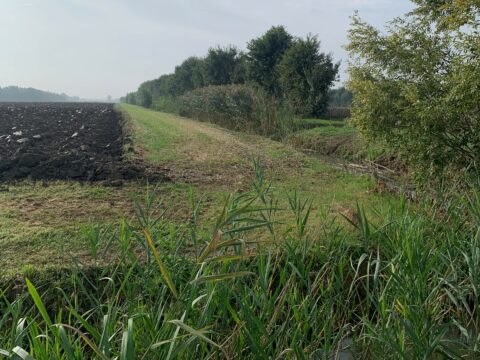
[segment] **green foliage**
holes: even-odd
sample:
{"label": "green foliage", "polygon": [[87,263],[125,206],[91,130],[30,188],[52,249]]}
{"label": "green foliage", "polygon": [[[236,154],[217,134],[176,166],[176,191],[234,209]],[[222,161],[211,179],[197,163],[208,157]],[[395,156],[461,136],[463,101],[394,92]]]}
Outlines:
{"label": "green foliage", "polygon": [[247,69],[248,79],[258,84],[273,96],[278,96],[282,93],[277,66],[280,62],[285,52],[292,44],[293,38],[286,30],[283,26],[272,26],[265,34],[258,38],[250,41],[247,46],[248,50],[248,65]]}
{"label": "green foliage", "polygon": [[322,123],[314,122],[305,122],[300,126],[311,127],[313,128],[297,131],[289,135],[285,140],[289,144],[298,149],[305,152],[311,152],[320,155],[325,155],[348,159],[354,159],[364,146],[358,137],[356,130],[349,125],[341,126],[331,123],[338,123],[338,120],[328,121],[322,120]]}
{"label": "green foliage", "polygon": [[353,107],[353,120],[368,139],[382,139],[409,162],[423,181],[439,179],[439,175],[459,174],[480,161],[480,113],[478,108],[480,89],[480,43],[478,39],[479,21],[478,1],[416,1],[420,6],[411,14],[402,19],[396,19],[389,27],[386,35],[354,16],[349,35],[348,49],[352,58],[349,87],[354,92]]}
{"label": "green foliage", "polygon": [[285,52],[278,66],[278,72],[280,76],[280,80],[284,95],[287,100],[295,110],[298,115],[305,116],[319,116],[325,111],[328,101],[328,90],[335,80],[338,72],[339,63],[334,64],[331,56],[320,52],[320,43],[317,37],[308,35],[305,39],[295,39],[293,43]]}
{"label": "green foliage", "polygon": [[175,72],[170,82],[167,86],[164,94],[158,94],[155,98],[162,96],[175,95],[180,95],[186,92],[205,85],[206,80],[205,77],[205,60],[195,57],[189,57],[180,65],[175,68]]}
{"label": "green foliage", "polygon": [[136,94],[136,104],[147,108],[151,106],[153,101],[153,99],[151,89],[148,87],[152,84],[150,83],[143,83],[139,88]]}
{"label": "green foliage", "polygon": [[179,106],[179,102],[176,97],[168,96],[162,96],[155,100],[154,101],[152,107],[153,110],[171,113],[178,114],[180,111]]}
{"label": "green foliage", "polygon": [[235,80],[241,82],[245,76],[241,72],[243,68],[242,66],[243,56],[236,47],[231,46],[224,48],[218,47],[209,49],[204,61],[204,67],[205,85],[226,85],[234,83]]}
{"label": "green foliage", "polygon": [[329,98],[328,105],[329,107],[340,108],[345,107],[349,108],[351,104],[353,99],[353,95],[351,91],[347,90],[344,86],[341,87],[337,89],[330,89],[328,92],[328,100]]}
{"label": "green foliage", "polygon": [[413,0],[418,6],[415,13],[430,17],[441,28],[458,29],[463,26],[470,26],[477,27],[480,14],[480,4],[478,0],[434,0]]}
{"label": "green foliage", "polygon": [[136,100],[136,92],[132,92],[134,93],[127,93],[127,94],[124,99],[126,103],[134,105],[136,105],[137,101]]}
{"label": "green foliage", "polygon": [[351,116],[351,112],[349,108],[347,107],[336,107],[328,106],[326,110],[323,112],[322,116],[323,118],[340,120],[350,118]]}
{"label": "green foliage", "polygon": [[174,93],[175,78],[175,74],[167,74],[161,76],[157,79],[152,81],[152,96],[153,100],[157,99],[164,96],[170,96]]}
{"label": "green foliage", "polygon": [[[320,52],[320,45],[316,37],[309,36],[305,39],[295,39],[281,26],[273,27],[260,37],[248,42],[248,53],[243,53],[233,46],[210,48],[205,58],[191,57],[175,68],[175,72],[141,84],[137,92],[128,95],[122,100],[128,103],[161,110],[178,112],[178,104],[182,103],[187,97],[180,101],[176,99],[187,93],[204,87],[248,83],[250,87],[256,87],[277,100],[262,102],[268,107],[261,112],[271,111],[278,113],[290,107],[298,114],[313,116],[318,116],[325,110],[329,96],[328,91],[334,80],[338,71],[338,64],[333,64],[331,56]],[[271,134],[271,130],[261,129],[255,132]],[[231,113],[230,109],[225,109],[222,116]],[[277,109],[272,110],[272,103],[278,104]],[[265,117],[278,117],[278,115],[261,115]],[[230,123],[237,122],[238,118],[232,118]],[[240,124],[234,128],[241,128]]]}
{"label": "green foliage", "polygon": [[178,98],[178,107],[180,115],[214,123],[230,129],[275,137],[279,137],[291,131],[294,125],[292,112],[285,106],[277,103],[274,99],[263,91],[247,85],[227,85],[223,86],[210,86],[189,92]]}

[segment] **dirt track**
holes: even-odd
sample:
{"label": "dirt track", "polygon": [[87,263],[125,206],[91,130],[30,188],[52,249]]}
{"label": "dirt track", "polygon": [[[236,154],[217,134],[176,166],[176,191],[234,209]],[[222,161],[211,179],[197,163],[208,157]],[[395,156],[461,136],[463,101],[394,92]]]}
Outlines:
{"label": "dirt track", "polygon": [[121,121],[121,114],[114,110],[112,104],[86,103],[0,103],[0,181],[12,181],[26,178],[37,179],[71,179],[91,181],[98,181],[110,179],[126,179],[142,177],[142,170],[122,161],[123,139]]}

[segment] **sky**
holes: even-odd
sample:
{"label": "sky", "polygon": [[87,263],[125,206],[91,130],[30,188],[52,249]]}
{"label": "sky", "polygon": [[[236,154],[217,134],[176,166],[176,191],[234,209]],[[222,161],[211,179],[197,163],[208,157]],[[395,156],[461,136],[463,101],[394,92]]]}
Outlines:
{"label": "sky", "polygon": [[261,35],[273,25],[284,25],[292,35],[303,37],[309,33],[318,34],[323,52],[332,53],[335,60],[341,62],[341,82],[346,80],[347,55],[343,47],[347,42],[347,32],[351,17],[356,9],[363,19],[380,28],[388,21],[407,12],[412,9],[412,2],[404,0],[168,0],[0,0],[0,87],[11,85],[36,88],[80,97],[86,99],[105,99],[108,95],[117,98],[137,89],[140,83],[174,71],[174,67],[191,55],[204,56],[210,46],[234,45],[244,50],[248,41]]}

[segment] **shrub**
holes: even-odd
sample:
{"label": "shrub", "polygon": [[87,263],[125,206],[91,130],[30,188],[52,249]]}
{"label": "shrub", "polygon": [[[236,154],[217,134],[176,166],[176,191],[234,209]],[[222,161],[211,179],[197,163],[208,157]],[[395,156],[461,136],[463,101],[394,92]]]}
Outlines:
{"label": "shrub", "polygon": [[422,181],[428,182],[464,172],[480,161],[480,113],[479,109],[480,69],[480,49],[478,38],[480,11],[474,0],[460,1],[417,1],[420,6],[405,18],[396,20],[389,26],[387,34],[383,34],[372,26],[365,23],[355,16],[349,35],[350,42],[348,49],[352,58],[349,86],[354,95],[352,111],[354,122],[368,139],[383,140],[407,160]]}
{"label": "shrub", "polygon": [[179,106],[179,102],[176,97],[166,96],[162,96],[157,99],[153,102],[152,109],[158,111],[166,112],[171,113],[177,113],[177,115],[180,111]]}
{"label": "shrub", "polygon": [[290,132],[294,126],[292,111],[285,105],[280,104],[262,90],[246,85],[226,85],[224,86],[211,86],[191,91],[178,98],[179,114],[202,121],[208,121],[233,130],[275,137],[280,137]]}
{"label": "shrub", "polygon": [[323,116],[324,118],[333,119],[343,119],[348,118],[351,116],[351,112],[349,108],[347,107],[329,107],[324,111]]}

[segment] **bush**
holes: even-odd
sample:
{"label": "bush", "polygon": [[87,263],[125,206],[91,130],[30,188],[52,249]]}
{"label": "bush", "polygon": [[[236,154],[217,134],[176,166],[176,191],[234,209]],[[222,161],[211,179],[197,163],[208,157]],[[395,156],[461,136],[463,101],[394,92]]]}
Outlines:
{"label": "bush", "polygon": [[351,116],[351,112],[349,108],[347,107],[329,107],[325,111],[324,110],[323,117],[330,119],[343,119],[348,118]]}
{"label": "bush", "polygon": [[211,86],[191,91],[178,98],[178,111],[180,115],[203,121],[208,121],[233,130],[275,137],[281,137],[293,130],[294,124],[292,110],[276,101],[262,90],[246,85],[225,85],[223,86]]}
{"label": "bush", "polygon": [[349,89],[353,91],[352,119],[368,139],[385,141],[411,165],[422,182],[429,183],[467,172],[480,162],[480,114],[479,109],[480,91],[480,49],[478,38],[480,10],[473,0],[460,1],[416,1],[420,6],[406,17],[392,22],[386,35],[354,16],[349,36],[350,42],[348,48],[351,58]]}
{"label": "bush", "polygon": [[152,109],[158,111],[172,113],[176,113],[176,114],[180,113],[179,105],[179,101],[175,97],[167,96],[162,96],[164,97],[160,97],[154,101],[152,105]]}

